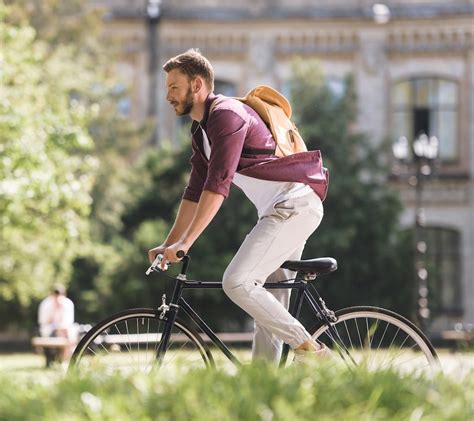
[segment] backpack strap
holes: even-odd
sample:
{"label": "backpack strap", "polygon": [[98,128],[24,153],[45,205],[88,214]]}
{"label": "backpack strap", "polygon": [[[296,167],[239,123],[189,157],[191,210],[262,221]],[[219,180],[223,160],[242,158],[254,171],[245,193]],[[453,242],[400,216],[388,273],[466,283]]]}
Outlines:
{"label": "backpack strap", "polygon": [[[276,147],[273,149],[267,149],[249,148],[243,147],[241,156],[246,157],[250,156],[251,155],[272,155],[276,152]],[[208,119],[213,111],[217,105],[229,97],[218,97],[212,102],[212,103],[209,110]],[[242,99],[236,97],[230,97],[230,98],[238,100],[242,101],[240,100]]]}

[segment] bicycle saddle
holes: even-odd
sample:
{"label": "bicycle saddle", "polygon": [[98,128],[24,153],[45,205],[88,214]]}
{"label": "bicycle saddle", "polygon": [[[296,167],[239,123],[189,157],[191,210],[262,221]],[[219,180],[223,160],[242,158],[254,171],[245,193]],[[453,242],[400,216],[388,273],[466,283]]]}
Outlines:
{"label": "bicycle saddle", "polygon": [[306,274],[314,274],[318,276],[332,272],[337,270],[337,262],[334,258],[328,257],[319,258],[307,260],[295,261],[285,261],[281,266],[281,268],[288,269],[294,271],[298,271]]}

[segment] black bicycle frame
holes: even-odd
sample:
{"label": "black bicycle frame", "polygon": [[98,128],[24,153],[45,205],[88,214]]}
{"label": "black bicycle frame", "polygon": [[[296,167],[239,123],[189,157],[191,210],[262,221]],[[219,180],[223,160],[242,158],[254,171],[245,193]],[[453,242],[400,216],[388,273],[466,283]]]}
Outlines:
{"label": "black bicycle frame", "polygon": [[[183,277],[178,276],[166,316],[167,320],[157,352],[157,359],[161,361],[168,347],[172,329],[178,310],[182,310],[211,340],[222,352],[226,357],[236,365],[241,364],[232,352],[200,316],[193,309],[182,296],[184,289],[222,289],[222,282],[213,282],[195,281],[187,280]],[[321,318],[322,310],[317,302],[308,290],[308,284],[297,277],[295,281],[290,282],[267,283],[263,286],[267,289],[297,289],[297,294],[288,312],[295,318],[298,319],[302,308],[303,301],[306,301],[317,316]],[[280,362],[280,366],[285,365],[289,352],[289,345],[284,343]]]}
{"label": "black bicycle frame", "polygon": [[[234,364],[240,365],[240,363],[231,351],[220,339],[216,334],[192,308],[182,296],[184,289],[222,289],[222,282],[212,282],[187,280],[186,275],[190,260],[189,256],[185,256],[182,260],[183,265],[181,272],[177,277],[175,286],[166,316],[168,322],[165,325],[160,343],[158,347],[156,356],[159,362],[161,362],[169,345],[172,329],[179,309],[182,309],[188,316]],[[339,339],[339,335],[336,329],[332,325],[328,317],[324,303],[315,289],[318,298],[322,305],[311,294],[308,289],[310,284],[305,281],[303,275],[298,272],[293,283],[288,281],[273,283],[267,283],[263,285],[267,289],[297,289],[297,295],[288,312],[295,318],[298,319],[302,308],[303,301],[306,301],[314,313],[328,328],[330,335],[334,342],[338,345],[337,351],[346,362],[343,352],[355,363],[348,351]],[[280,362],[280,366],[285,365],[289,352],[289,345],[284,343]]]}

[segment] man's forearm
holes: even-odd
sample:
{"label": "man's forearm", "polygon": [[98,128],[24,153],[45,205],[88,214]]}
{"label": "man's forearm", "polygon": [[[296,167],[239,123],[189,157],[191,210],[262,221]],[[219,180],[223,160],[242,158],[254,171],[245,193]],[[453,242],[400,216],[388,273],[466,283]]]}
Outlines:
{"label": "man's forearm", "polygon": [[221,206],[224,200],[224,196],[220,194],[205,190],[202,193],[192,221],[188,228],[182,236],[181,241],[185,243],[190,247],[196,240],[209,224],[217,213]]}
{"label": "man's forearm", "polygon": [[170,245],[174,243],[180,239],[189,227],[194,218],[196,211],[198,207],[198,203],[189,200],[183,199],[181,203],[173,226],[165,241],[164,245]]}

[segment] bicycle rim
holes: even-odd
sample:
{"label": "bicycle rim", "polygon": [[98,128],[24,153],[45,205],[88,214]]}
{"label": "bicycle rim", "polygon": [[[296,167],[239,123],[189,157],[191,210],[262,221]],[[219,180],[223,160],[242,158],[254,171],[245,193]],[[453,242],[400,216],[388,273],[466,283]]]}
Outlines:
{"label": "bicycle rim", "polygon": [[384,369],[392,369],[403,372],[430,371],[439,367],[438,359],[435,350],[424,334],[410,321],[395,313],[387,310],[374,307],[352,307],[335,312],[338,320],[330,325],[334,328],[330,330],[327,325],[319,324],[312,335],[313,339],[325,343],[333,352],[334,359],[344,361],[348,366],[362,365],[371,370]]}
{"label": "bicycle rim", "polygon": [[132,372],[136,371],[148,373],[154,370],[187,370],[194,368],[213,366],[213,360],[209,350],[202,340],[199,334],[178,319],[175,322],[172,330],[168,348],[160,364],[156,357],[164,328],[168,321],[159,319],[157,312],[151,309],[133,309],[115,315],[101,322],[85,335],[76,348],[71,360],[70,369],[81,370],[90,370],[103,369],[107,371]]}

